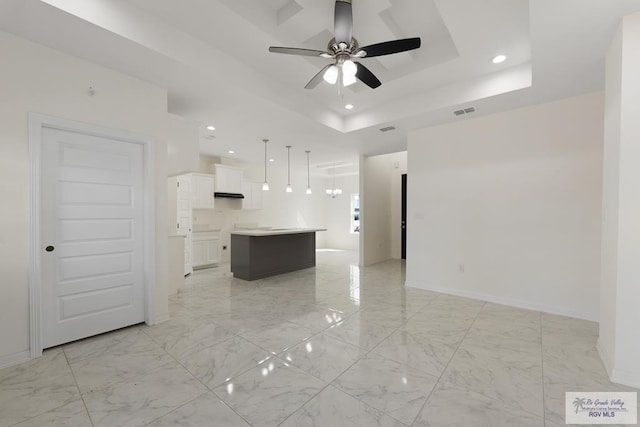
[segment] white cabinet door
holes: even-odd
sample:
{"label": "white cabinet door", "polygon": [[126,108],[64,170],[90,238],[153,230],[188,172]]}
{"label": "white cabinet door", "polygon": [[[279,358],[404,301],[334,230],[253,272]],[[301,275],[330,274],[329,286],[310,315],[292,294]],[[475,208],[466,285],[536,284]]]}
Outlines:
{"label": "white cabinet door", "polygon": [[208,266],[220,263],[220,252],[219,243],[220,241],[219,232],[200,232],[198,233],[194,233],[192,242],[193,266],[197,268],[198,267]]}
{"label": "white cabinet door", "polygon": [[219,246],[219,240],[208,240],[204,242],[205,244],[205,248],[206,260],[205,264],[210,265],[219,263],[220,259]]}
{"label": "white cabinet door", "polygon": [[194,267],[198,267],[206,264],[206,247],[207,241],[201,241],[193,240],[192,245],[193,250],[192,251],[192,263]]}
{"label": "white cabinet door", "polygon": [[235,167],[219,164],[215,164],[214,167],[216,177],[215,188],[215,192],[234,193],[242,193],[243,189],[243,170]]}
{"label": "white cabinet door", "polygon": [[243,199],[242,210],[258,210],[262,209],[262,196],[263,198],[262,184],[254,182],[243,182],[243,195],[246,197]]}
{"label": "white cabinet door", "polygon": [[214,178],[212,175],[198,174],[191,174],[192,184],[192,193],[193,209],[214,209]]}
{"label": "white cabinet door", "polygon": [[178,230],[178,234],[186,236],[185,244],[184,265],[184,275],[192,274],[191,247],[192,211],[192,180],[190,175],[182,175],[177,177],[177,212],[178,222],[177,226]]}

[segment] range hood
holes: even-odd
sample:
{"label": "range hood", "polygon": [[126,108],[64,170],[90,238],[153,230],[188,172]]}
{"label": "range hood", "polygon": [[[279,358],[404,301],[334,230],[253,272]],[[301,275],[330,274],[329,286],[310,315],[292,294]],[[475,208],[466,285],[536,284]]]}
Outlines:
{"label": "range hood", "polygon": [[242,194],[238,193],[217,192],[214,193],[214,194],[215,199],[216,198],[220,198],[239,199],[243,199],[246,197]]}

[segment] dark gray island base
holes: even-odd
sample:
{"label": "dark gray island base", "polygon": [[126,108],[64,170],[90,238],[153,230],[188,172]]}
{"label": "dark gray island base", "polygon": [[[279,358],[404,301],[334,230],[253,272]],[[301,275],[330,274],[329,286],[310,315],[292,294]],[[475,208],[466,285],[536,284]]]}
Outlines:
{"label": "dark gray island base", "polygon": [[234,277],[250,281],[316,266],[316,239],[315,232],[325,230],[311,229],[267,230],[231,232],[231,270]]}

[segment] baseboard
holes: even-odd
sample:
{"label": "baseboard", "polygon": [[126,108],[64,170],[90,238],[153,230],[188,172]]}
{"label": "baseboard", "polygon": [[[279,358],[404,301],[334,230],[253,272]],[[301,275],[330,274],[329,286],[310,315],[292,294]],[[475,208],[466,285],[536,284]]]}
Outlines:
{"label": "baseboard", "polygon": [[613,367],[613,361],[611,357],[602,345],[599,337],[596,344],[596,348],[605,368],[606,372],[611,379]]}
{"label": "baseboard", "polygon": [[12,354],[6,356],[0,357],[0,369],[20,364],[31,360],[31,355],[29,350],[21,352]]}
{"label": "baseboard", "polygon": [[157,325],[165,322],[169,320],[170,320],[170,315],[171,314],[167,313],[161,316],[157,316],[153,325],[150,324],[149,326]]}
{"label": "baseboard", "polygon": [[623,371],[619,369],[614,368],[614,361],[610,355],[601,344],[600,338],[596,345],[597,350],[609,377],[612,382],[623,385],[635,388],[640,389],[640,373],[635,373]]}
{"label": "baseboard", "polygon": [[579,312],[555,306],[549,306],[542,304],[538,304],[520,300],[501,297],[485,293],[462,290],[447,287],[433,286],[417,286],[406,281],[404,286],[437,292],[445,294],[463,297],[504,305],[552,314],[565,316],[589,321],[598,322],[598,314]]}
{"label": "baseboard", "polygon": [[624,371],[614,368],[611,375],[610,379],[612,382],[635,388],[640,390],[640,373]]}

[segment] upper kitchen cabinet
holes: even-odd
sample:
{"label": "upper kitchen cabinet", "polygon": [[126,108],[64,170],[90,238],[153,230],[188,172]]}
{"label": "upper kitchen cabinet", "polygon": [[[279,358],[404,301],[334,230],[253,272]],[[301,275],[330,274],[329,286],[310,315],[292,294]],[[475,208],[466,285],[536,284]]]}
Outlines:
{"label": "upper kitchen cabinet", "polygon": [[214,164],[215,178],[215,192],[219,193],[242,194],[243,190],[243,170],[239,168],[220,164]]}
{"label": "upper kitchen cabinet", "polygon": [[193,173],[191,177],[192,209],[214,209],[214,176],[207,174],[197,174]]}
{"label": "upper kitchen cabinet", "polygon": [[263,196],[262,183],[244,181],[243,186],[243,192],[244,198],[242,201],[242,210],[261,210],[263,202]]}

